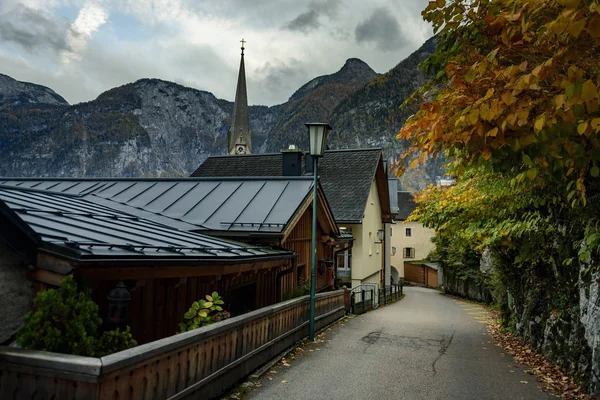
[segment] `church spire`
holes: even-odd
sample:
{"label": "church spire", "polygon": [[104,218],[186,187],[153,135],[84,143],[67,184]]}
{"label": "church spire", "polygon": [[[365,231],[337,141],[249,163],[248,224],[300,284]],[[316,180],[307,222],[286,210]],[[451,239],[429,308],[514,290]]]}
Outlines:
{"label": "church spire", "polygon": [[228,135],[228,154],[247,154],[251,153],[251,139],[249,122],[247,97],[244,59],[245,41],[246,40],[242,39],[241,54],[241,58],[236,93],[235,102],[233,112],[231,128]]}

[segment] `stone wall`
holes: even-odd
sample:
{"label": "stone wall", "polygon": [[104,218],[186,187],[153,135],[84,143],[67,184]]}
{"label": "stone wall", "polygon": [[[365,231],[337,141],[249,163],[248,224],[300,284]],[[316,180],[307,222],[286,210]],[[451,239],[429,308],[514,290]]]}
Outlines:
{"label": "stone wall", "polygon": [[8,341],[17,331],[23,323],[24,317],[31,309],[32,305],[33,291],[31,282],[27,278],[27,267],[23,259],[3,241],[0,239],[0,344]]}
{"label": "stone wall", "polygon": [[490,303],[493,301],[492,294],[486,285],[479,280],[474,278],[464,278],[458,277],[455,273],[448,271],[444,271],[443,276],[443,281],[444,291],[449,294],[454,295],[481,302]]}
{"label": "stone wall", "polygon": [[588,288],[580,281],[580,321],[585,333],[584,334],[585,339],[591,351],[589,362],[591,371],[590,388],[590,392],[594,393],[596,396],[600,396],[600,284],[600,271],[592,276],[591,284]]}

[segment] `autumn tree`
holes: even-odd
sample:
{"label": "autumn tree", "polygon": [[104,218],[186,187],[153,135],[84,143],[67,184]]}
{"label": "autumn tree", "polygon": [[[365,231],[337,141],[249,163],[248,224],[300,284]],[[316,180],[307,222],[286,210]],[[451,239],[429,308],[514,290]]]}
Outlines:
{"label": "autumn tree", "polygon": [[599,81],[600,7],[595,0],[439,0],[430,2],[423,15],[439,33],[440,44],[436,53],[424,65],[425,70],[436,74],[429,88],[435,87],[433,100],[423,104],[417,114],[406,123],[398,136],[414,143],[404,158],[416,152],[420,154],[411,166],[443,151],[455,160],[455,172],[461,172],[471,165],[487,164],[495,170],[516,172],[513,183],[521,183],[527,180],[536,183],[564,184],[569,190],[570,199],[574,201],[576,193],[585,202],[586,178],[599,176],[600,147]]}
{"label": "autumn tree", "polygon": [[[598,270],[600,255],[600,128],[599,96],[600,72],[600,6],[596,0],[432,0],[422,14],[438,34],[438,49],[421,67],[433,79],[412,97],[426,99],[416,114],[407,121],[397,137],[412,143],[397,165],[399,174],[442,153],[450,160],[449,171],[458,178],[455,186],[448,188],[431,188],[416,196],[418,207],[411,217],[436,230],[438,254],[442,254],[444,267],[480,270],[472,255],[489,250],[494,258],[498,292],[513,296],[512,307],[506,297],[500,300],[506,322],[512,320],[515,331],[537,347],[543,339],[539,332],[551,332],[557,325],[544,325],[549,318],[562,320],[562,329],[580,333],[582,329],[578,314],[580,295],[590,288],[590,279]],[[584,346],[569,347],[574,342],[561,343],[563,354],[553,354],[584,381],[591,376],[589,368],[576,363],[577,357],[588,357]]]}

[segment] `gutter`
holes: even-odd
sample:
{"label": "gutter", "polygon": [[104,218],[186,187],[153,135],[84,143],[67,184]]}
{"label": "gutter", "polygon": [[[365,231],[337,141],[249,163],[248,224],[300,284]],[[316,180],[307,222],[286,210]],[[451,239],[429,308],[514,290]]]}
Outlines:
{"label": "gutter", "polygon": [[47,254],[71,261],[73,267],[112,266],[117,265],[127,267],[149,267],[172,266],[186,266],[190,267],[208,265],[244,264],[244,263],[287,259],[291,259],[297,255],[292,252],[284,252],[277,254],[270,254],[262,256],[240,257],[233,258],[229,257],[199,258],[193,258],[184,256],[159,258],[153,257],[125,258],[111,257],[77,258],[57,252],[46,249],[39,249]]}

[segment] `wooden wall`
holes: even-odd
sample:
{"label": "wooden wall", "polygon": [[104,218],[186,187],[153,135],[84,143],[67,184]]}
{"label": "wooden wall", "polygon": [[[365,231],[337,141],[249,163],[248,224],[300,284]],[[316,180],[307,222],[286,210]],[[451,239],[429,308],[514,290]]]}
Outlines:
{"label": "wooden wall", "polygon": [[438,271],[425,265],[418,265],[409,263],[405,263],[404,267],[405,271],[405,279],[410,282],[419,284],[434,288],[438,288]]}
{"label": "wooden wall", "polygon": [[[177,333],[179,323],[183,322],[183,316],[193,302],[202,299],[206,295],[216,291],[222,296],[225,302],[225,309],[229,311],[232,307],[230,302],[233,291],[247,285],[255,285],[256,297],[245,302],[252,310],[277,303],[277,273],[286,267],[280,267],[237,276],[229,275],[218,277],[199,277],[150,279],[131,281],[125,281],[126,285],[131,293],[130,314],[128,325],[131,327],[134,338],[141,344],[169,336]],[[105,318],[107,303],[106,296],[109,290],[115,286],[116,282],[112,281],[93,282],[95,300],[100,306],[101,317]]]}
{"label": "wooden wall", "polygon": [[[311,256],[312,238],[312,207],[309,207],[302,216],[290,234],[281,246],[287,249],[293,251],[298,255],[296,271],[293,273],[295,282],[298,282],[300,278],[310,285]],[[317,260],[329,259],[333,260],[333,247],[321,242],[320,238],[327,234],[323,232],[321,226],[318,226],[317,233],[317,239],[318,243],[317,250]],[[317,291],[323,290],[333,286],[333,278],[334,274],[333,267],[326,269],[322,275],[317,272]],[[282,291],[292,290],[294,281],[288,280],[285,287],[282,287]],[[303,271],[299,277],[298,271]],[[317,271],[319,270],[319,265],[317,265]]]}

